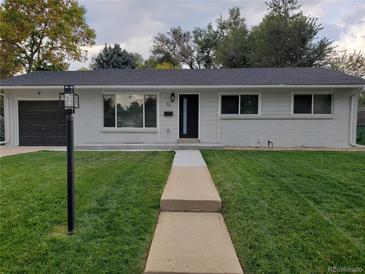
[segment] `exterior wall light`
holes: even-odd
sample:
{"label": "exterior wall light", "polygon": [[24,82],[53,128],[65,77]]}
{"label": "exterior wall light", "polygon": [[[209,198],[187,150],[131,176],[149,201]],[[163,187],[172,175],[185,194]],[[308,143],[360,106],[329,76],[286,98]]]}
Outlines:
{"label": "exterior wall light", "polygon": [[175,100],[175,93],[171,93],[170,98],[171,102],[174,102]]}

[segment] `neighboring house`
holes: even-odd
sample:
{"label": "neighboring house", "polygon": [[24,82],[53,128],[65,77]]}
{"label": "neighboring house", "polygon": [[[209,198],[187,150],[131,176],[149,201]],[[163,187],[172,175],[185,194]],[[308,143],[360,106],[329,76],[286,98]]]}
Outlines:
{"label": "neighboring house", "polygon": [[75,115],[75,145],[80,148],[113,146],[122,147],[127,144],[173,144],[184,143],[233,146],[267,146],[268,139],[277,147],[348,147],[355,142],[359,90],[365,86],[365,80],[323,68],[263,68],[259,69],[174,70],[111,70],[52,72],[35,72],[0,81],[1,88],[5,95],[5,121],[7,144],[11,146],[26,145],[65,145],[65,117],[58,101],[64,85],[72,84],[80,97],[80,106]]}

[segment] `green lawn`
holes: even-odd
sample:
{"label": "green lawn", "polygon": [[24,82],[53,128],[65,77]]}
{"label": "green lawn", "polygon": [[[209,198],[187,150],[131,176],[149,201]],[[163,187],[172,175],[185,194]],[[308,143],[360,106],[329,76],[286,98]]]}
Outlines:
{"label": "green lawn", "polygon": [[76,233],[70,237],[65,234],[66,228],[66,160],[64,152],[39,152],[1,158],[0,229],[0,273],[141,273],[143,270],[159,209],[159,202],[171,165],[173,153],[167,152],[77,152],[75,161],[76,175]]}
{"label": "green lawn", "polygon": [[357,143],[361,145],[365,145],[365,127],[357,127]]}
{"label": "green lawn", "polygon": [[238,255],[246,273],[327,273],[329,266],[346,267],[360,267],[365,271],[365,153],[359,152],[296,152],[234,151],[203,151],[203,155],[209,167],[224,204],[224,216]]}

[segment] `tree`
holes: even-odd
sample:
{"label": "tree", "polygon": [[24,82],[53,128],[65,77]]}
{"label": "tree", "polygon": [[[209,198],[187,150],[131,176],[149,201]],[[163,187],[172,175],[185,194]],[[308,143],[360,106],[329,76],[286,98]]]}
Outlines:
{"label": "tree", "polygon": [[216,57],[215,52],[218,45],[218,39],[217,32],[213,28],[212,24],[208,24],[207,29],[197,28],[193,29],[193,40],[195,44],[196,58],[197,63],[199,68],[211,68],[216,67]]}
{"label": "tree", "polygon": [[156,64],[155,69],[163,69],[168,70],[176,68],[174,66],[174,65],[168,62],[161,62],[163,63]]}
{"label": "tree", "polygon": [[154,69],[154,68],[159,69],[181,69],[181,66],[179,62],[174,59],[171,55],[167,54],[162,56],[157,56],[153,55],[148,58],[148,59],[144,61],[144,63],[143,67],[145,68]]}
{"label": "tree", "polygon": [[248,58],[249,50],[247,32],[240,29],[237,29],[228,34],[227,38],[223,39],[219,45],[216,51],[216,60],[222,67],[227,68],[241,68],[250,66]]}
{"label": "tree", "polygon": [[[235,60],[232,66],[236,68],[240,64],[246,64],[246,61],[241,61],[242,56],[246,60],[246,55],[247,41],[246,36],[248,32],[245,25],[243,16],[241,17],[239,8],[235,7],[230,10],[228,18],[224,19],[222,16],[217,19],[214,26],[210,22],[206,28],[195,28],[192,32],[184,30],[180,27],[171,28],[165,35],[160,33],[155,37],[152,52],[154,57],[158,59],[170,59],[174,63],[178,63],[191,69],[210,68],[214,68],[223,66],[227,67],[231,67],[231,60],[233,55],[240,60]],[[229,48],[224,48],[229,45]]]}
{"label": "tree", "polygon": [[167,34],[163,34],[159,33],[154,39],[154,43],[152,51],[153,55],[157,59],[172,59],[173,63],[179,63],[187,66],[191,69],[200,68],[200,64],[197,59],[195,46],[192,35],[190,31],[185,31],[180,27],[171,28]]}
{"label": "tree", "polygon": [[343,72],[357,77],[361,77],[365,78],[365,55],[362,54],[361,51],[354,51],[349,53],[345,50],[341,51],[334,51],[329,55],[326,58],[322,64],[324,66],[330,67],[331,69]]}
{"label": "tree", "polygon": [[332,50],[331,43],[327,38],[323,38],[316,42],[317,35],[322,28],[315,18],[305,16],[300,10],[300,5],[297,4],[297,0],[271,0],[270,2],[266,2],[269,12],[258,26],[253,27],[249,36],[250,52],[249,57],[250,65],[254,67],[285,67],[289,66],[298,67],[310,67],[323,60]]}
{"label": "tree", "polygon": [[105,44],[103,49],[97,56],[92,59],[91,68],[94,69],[108,69],[112,68],[125,69],[133,69],[138,68],[143,66],[143,58],[140,54],[136,53],[131,53],[121,48],[119,44],[115,44],[113,48],[109,45]]}
{"label": "tree", "polygon": [[241,16],[239,8],[234,8],[230,9],[229,13],[229,17],[225,20],[221,16],[217,21],[217,31],[218,41],[215,52],[216,58],[216,62],[221,66],[227,68],[240,68],[249,66],[248,57],[249,50],[248,39],[248,31],[245,23],[245,19]]}
{"label": "tree", "polygon": [[[86,51],[82,48],[94,44],[95,32],[86,24],[85,17],[86,9],[75,0],[5,0],[0,9],[1,23],[0,39],[1,41],[1,57],[6,57],[5,62],[1,64],[1,72],[10,75],[23,71],[30,72],[38,69],[49,70],[63,70],[68,68],[67,60],[78,61],[82,61],[86,60]],[[10,66],[10,69],[4,69],[3,66]]]}

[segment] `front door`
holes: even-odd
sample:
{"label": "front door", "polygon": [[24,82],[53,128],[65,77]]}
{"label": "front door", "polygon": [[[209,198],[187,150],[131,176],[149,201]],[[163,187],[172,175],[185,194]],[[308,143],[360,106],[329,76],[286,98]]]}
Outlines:
{"label": "front door", "polygon": [[179,97],[179,138],[198,138],[199,126],[199,94],[180,94]]}

